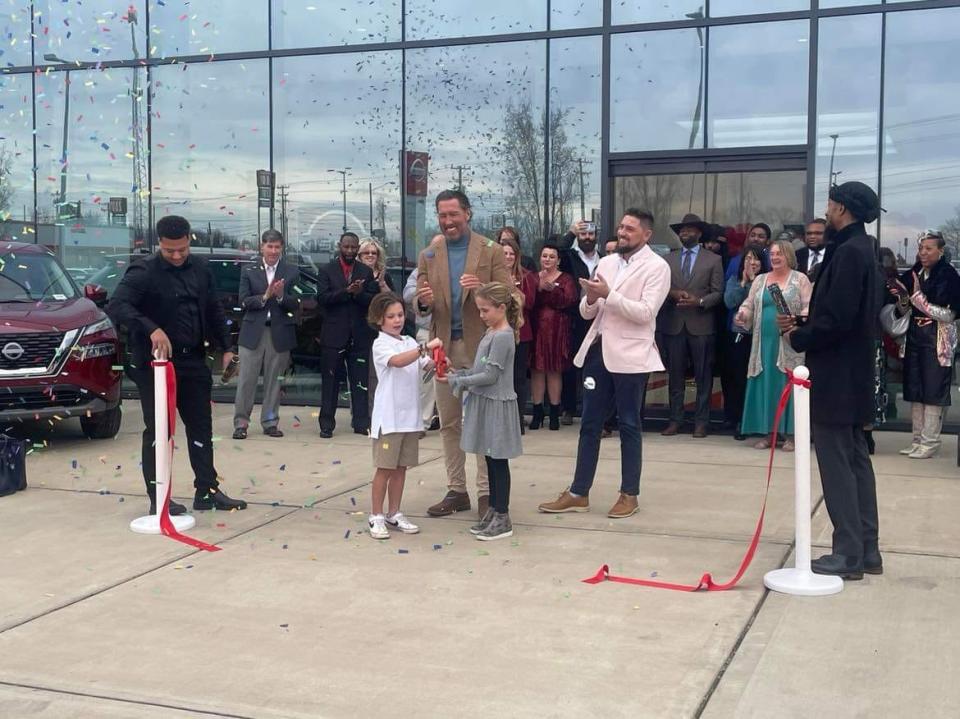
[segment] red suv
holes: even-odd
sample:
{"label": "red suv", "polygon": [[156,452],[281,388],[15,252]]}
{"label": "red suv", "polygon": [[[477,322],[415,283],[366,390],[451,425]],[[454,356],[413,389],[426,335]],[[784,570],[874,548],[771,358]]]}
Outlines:
{"label": "red suv", "polygon": [[121,422],[120,394],[122,376],[117,334],[111,322],[95,302],[103,300],[92,289],[87,298],[83,296],[55,256],[42,245],[5,242],[0,244],[0,430],[15,422],[35,420],[54,422],[78,416],[84,433],[90,438],[111,438],[118,433]]}

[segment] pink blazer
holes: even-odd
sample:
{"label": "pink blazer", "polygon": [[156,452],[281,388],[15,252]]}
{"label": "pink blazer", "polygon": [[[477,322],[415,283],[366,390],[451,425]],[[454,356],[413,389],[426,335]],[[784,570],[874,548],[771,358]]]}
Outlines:
{"label": "pink blazer", "polygon": [[608,297],[590,305],[585,296],[581,299],[580,312],[584,318],[593,321],[574,360],[575,366],[582,367],[588,351],[603,326],[601,337],[604,363],[611,373],[647,373],[665,370],[655,340],[656,317],[671,287],[671,274],[667,262],[647,246],[645,246],[632,257],[627,267],[619,270],[620,257],[616,253],[601,258],[596,274],[604,277],[611,289]]}

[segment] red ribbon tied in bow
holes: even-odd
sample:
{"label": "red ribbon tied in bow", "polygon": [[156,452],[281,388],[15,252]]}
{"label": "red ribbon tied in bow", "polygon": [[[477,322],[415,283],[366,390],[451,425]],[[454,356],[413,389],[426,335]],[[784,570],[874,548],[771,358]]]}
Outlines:
{"label": "red ribbon tied in bow", "polygon": [[770,449],[765,490],[759,517],[752,537],[738,569],[733,578],[724,583],[716,583],[709,572],[704,573],[697,584],[683,584],[652,580],[617,576],[610,574],[609,565],[603,565],[595,575],[582,581],[589,584],[596,584],[607,581],[681,591],[722,591],[730,589],[737,585],[749,567],[755,554],[760,539],[772,475],[772,469],[776,448],[776,436],[782,416],[788,404],[794,386],[801,386],[809,389],[811,385],[810,380],[802,380],[787,372],[787,381],[778,403],[771,433]]}

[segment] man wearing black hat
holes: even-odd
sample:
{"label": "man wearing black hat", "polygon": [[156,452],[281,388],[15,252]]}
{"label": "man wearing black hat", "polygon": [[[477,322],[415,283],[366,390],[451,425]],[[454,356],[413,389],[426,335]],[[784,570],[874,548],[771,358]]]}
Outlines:
{"label": "man wearing black hat", "polygon": [[833,525],[832,553],[811,562],[813,572],[840,576],[846,579],[862,579],[863,573],[882,574],[882,560],[878,546],[878,516],[875,479],[863,427],[874,419],[874,356],[879,308],[877,289],[878,273],[873,239],[867,235],[863,224],[876,220],[881,209],[876,193],[861,182],[848,182],[830,189],[827,211],[827,248],[811,300],[808,321],[798,327],[794,316],[778,316],[778,325],[794,349],[806,353],[806,362],[811,374],[811,409],[813,434],[826,506]]}
{"label": "man wearing black hat", "polygon": [[678,434],[684,420],[685,375],[688,363],[692,360],[697,390],[693,437],[698,438],[706,437],[713,380],[713,364],[716,334],[716,319],[714,309],[723,299],[723,271],[721,257],[698,244],[709,228],[696,214],[686,214],[682,221],[670,226],[680,239],[682,248],[673,251],[665,258],[671,270],[671,291],[658,316],[657,330],[663,338],[669,387],[670,422],[662,432],[665,437]]}

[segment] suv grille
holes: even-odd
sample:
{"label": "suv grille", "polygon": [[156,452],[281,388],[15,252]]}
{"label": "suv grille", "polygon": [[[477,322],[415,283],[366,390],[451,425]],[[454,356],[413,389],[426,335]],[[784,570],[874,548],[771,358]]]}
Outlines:
{"label": "suv grille", "polygon": [[23,386],[21,387],[8,387],[6,391],[0,391],[0,411],[45,409],[53,406],[70,407],[81,404],[84,395],[77,386]]}
{"label": "suv grille", "polygon": [[[30,368],[44,368],[50,365],[54,358],[55,354],[63,339],[65,333],[18,333],[16,334],[0,334],[0,370],[14,370]],[[23,351],[17,359],[11,359],[3,350],[13,343],[21,346]]]}

